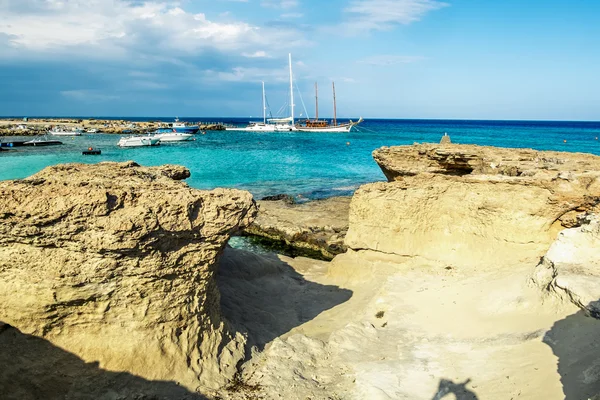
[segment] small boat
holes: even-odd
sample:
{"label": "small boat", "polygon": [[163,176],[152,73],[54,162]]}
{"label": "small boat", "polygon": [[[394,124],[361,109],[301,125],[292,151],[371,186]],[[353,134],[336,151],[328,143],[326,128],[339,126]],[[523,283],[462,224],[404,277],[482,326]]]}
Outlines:
{"label": "small boat", "polygon": [[160,139],[150,136],[132,136],[128,137],[121,137],[118,143],[118,147],[137,147],[152,146],[156,146],[160,144]]}
{"label": "small boat", "polygon": [[94,147],[90,147],[86,150],[82,151],[82,155],[101,155],[101,150],[97,149],[92,148]]}
{"label": "small boat", "polygon": [[22,146],[35,146],[37,147],[44,146],[60,145],[64,144],[60,141],[56,140],[48,140],[46,136],[45,138],[36,138],[32,140],[24,142]]}
{"label": "small boat", "polygon": [[72,129],[74,130],[67,131],[60,129],[54,129],[47,132],[51,135],[56,136],[81,136],[82,134],[82,130],[80,129]]}
{"label": "small boat", "polygon": [[158,129],[160,130],[155,131],[152,137],[160,139],[161,142],[178,142],[189,141],[194,140],[194,135],[190,133],[184,133],[176,132],[175,129],[171,129],[167,130],[163,129]]}
{"label": "small boat", "polygon": [[174,132],[183,133],[188,133],[193,134],[199,131],[199,125],[187,125],[183,122],[179,122],[179,118],[175,118],[175,123],[174,121],[171,125],[170,123],[170,128],[172,128]]}
{"label": "small boat", "polygon": [[93,134],[98,133],[98,130],[94,128],[90,129],[89,129],[85,132],[88,133]]}

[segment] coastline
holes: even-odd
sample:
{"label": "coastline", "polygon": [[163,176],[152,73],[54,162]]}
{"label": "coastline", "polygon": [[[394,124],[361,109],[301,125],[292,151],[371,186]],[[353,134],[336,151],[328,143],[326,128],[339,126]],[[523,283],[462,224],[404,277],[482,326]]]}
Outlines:
{"label": "coastline", "polygon": [[[162,127],[166,127],[168,123],[159,121],[135,121],[123,119],[98,119],[90,118],[86,119],[70,118],[28,118],[24,119],[6,118],[0,118],[0,136],[26,136],[41,135],[48,131],[52,126],[60,126],[68,128],[96,129],[98,132],[108,134],[144,134]],[[215,122],[200,124],[199,129],[203,131],[212,130],[225,130],[223,124]]]}
{"label": "coastline", "polygon": [[[195,190],[182,182],[191,172],[180,166],[142,167],[134,163],[66,164],[48,168],[25,180],[0,182],[0,213],[6,217],[0,266],[0,283],[6,306],[0,312],[0,347],[25,346],[33,340],[42,343],[49,360],[36,361],[7,350],[0,353],[16,358],[16,367],[25,370],[46,361],[60,366],[59,372],[93,358],[103,368],[74,371],[46,394],[58,388],[73,397],[116,392],[125,397],[132,395],[240,400],[249,398],[380,398],[383,391],[394,398],[429,399],[449,394],[501,400],[519,395],[525,398],[593,398],[600,393],[600,375],[596,367],[600,327],[600,281],[598,277],[600,234],[600,156],[451,144],[423,144],[376,149],[372,156],[388,181],[363,184],[350,199],[335,199],[292,205],[283,200],[255,202],[248,192],[233,189]],[[271,254],[258,254],[228,247],[228,239],[255,224],[266,233],[301,248],[312,242],[305,234],[314,233],[317,242],[327,243],[321,232],[340,234],[348,222],[342,250],[330,262]],[[42,378],[31,375],[27,381],[11,380],[8,387],[20,394]],[[171,391],[163,382],[174,381],[185,393]],[[75,359],[67,360],[57,347],[73,353]],[[106,374],[113,369],[123,371],[118,379]],[[83,383],[92,377],[99,383],[91,387]],[[511,385],[498,385],[498,379],[510,380]]]}

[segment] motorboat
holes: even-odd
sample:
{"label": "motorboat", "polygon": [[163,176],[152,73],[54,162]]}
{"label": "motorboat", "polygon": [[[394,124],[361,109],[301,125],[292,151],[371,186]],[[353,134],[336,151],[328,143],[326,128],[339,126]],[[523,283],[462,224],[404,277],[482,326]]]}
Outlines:
{"label": "motorboat", "polygon": [[81,136],[82,134],[82,130],[80,129],[75,128],[71,130],[66,130],[60,129],[54,128],[56,129],[53,129],[48,132],[50,135],[57,136]]}
{"label": "motorboat", "polygon": [[118,143],[118,147],[136,147],[155,146],[159,145],[161,141],[160,139],[152,136],[132,136],[128,137],[121,137]]}
{"label": "motorboat", "polygon": [[190,133],[184,133],[178,132],[174,129],[160,129],[152,133],[152,137],[157,138],[162,142],[181,142],[194,140],[194,134]]}
{"label": "motorboat", "polygon": [[45,146],[60,145],[64,144],[60,141],[56,140],[48,140],[47,137],[43,137],[45,138],[35,138],[29,141],[26,141],[21,145],[26,146],[34,146],[38,147]]}
{"label": "motorboat", "polygon": [[170,123],[170,128],[172,128],[174,132],[181,133],[188,133],[193,134],[199,131],[199,125],[187,125],[183,122],[179,122],[179,118],[175,118],[175,123],[174,121],[171,125]]}

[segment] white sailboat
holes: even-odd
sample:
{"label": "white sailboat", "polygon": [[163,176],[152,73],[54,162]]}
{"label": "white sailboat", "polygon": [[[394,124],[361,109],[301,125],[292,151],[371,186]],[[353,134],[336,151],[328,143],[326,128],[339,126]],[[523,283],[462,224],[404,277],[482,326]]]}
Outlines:
{"label": "white sailboat", "polygon": [[266,103],[265,85],[262,81],[262,96],[263,118],[263,122],[249,122],[248,126],[244,127],[227,127],[226,130],[239,131],[271,132],[281,131],[285,131],[290,130],[291,124],[290,126],[287,119],[271,119],[267,120],[266,115],[267,106]]}

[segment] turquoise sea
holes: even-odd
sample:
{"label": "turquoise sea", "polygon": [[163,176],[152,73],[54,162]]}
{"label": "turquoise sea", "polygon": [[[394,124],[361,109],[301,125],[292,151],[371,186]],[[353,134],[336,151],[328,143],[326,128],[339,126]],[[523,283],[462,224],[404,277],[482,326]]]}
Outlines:
{"label": "turquoise sea", "polygon": [[[101,161],[120,161],[133,160],[143,165],[179,164],[190,168],[192,175],[187,184],[196,188],[232,187],[246,189],[259,198],[266,195],[286,193],[306,198],[317,198],[350,194],[361,184],[385,179],[371,156],[372,151],[382,146],[404,145],[419,142],[438,142],[446,131],[451,137],[453,142],[508,147],[526,147],[535,149],[593,153],[600,156],[600,122],[469,121],[447,120],[393,120],[371,119],[361,124],[359,129],[348,134],[332,133],[265,133],[222,131],[208,131],[204,135],[198,134],[195,141],[176,144],[164,144],[158,147],[122,149],[117,146],[119,135],[94,134],[71,138],[61,138],[65,145],[49,147],[22,147],[0,152],[0,180],[24,178],[50,165],[73,162],[93,163]],[[185,121],[221,121],[225,123],[243,124],[248,119],[181,118]],[[91,146],[102,149],[102,156],[82,156],[81,151]],[[160,120],[157,118],[122,118],[128,120]]]}

